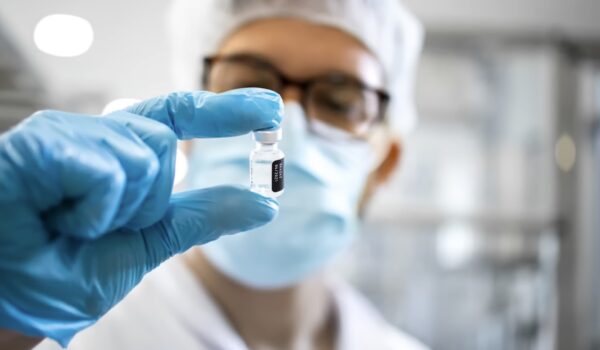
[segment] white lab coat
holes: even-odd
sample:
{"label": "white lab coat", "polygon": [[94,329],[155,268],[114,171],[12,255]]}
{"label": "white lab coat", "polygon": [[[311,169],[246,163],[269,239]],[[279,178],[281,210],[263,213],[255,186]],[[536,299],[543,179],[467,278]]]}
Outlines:
{"label": "white lab coat", "polygon": [[[233,329],[219,308],[180,258],[173,258],[151,273],[122,301],[93,326],[79,333],[70,344],[68,349],[79,350],[135,350],[139,349],[150,350],[176,349],[181,350],[249,350],[240,337]],[[331,284],[340,322],[336,349],[341,350],[426,350],[424,346],[413,338],[399,331],[386,322],[363,297],[345,283],[338,281]],[[45,340],[34,350],[58,350],[61,346],[50,340]]]}

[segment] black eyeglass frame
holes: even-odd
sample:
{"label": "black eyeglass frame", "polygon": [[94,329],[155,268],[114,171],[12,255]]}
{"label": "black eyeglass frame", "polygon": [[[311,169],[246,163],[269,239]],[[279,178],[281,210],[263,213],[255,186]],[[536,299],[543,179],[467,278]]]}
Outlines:
{"label": "black eyeglass frame", "polygon": [[281,89],[287,86],[293,86],[298,87],[301,91],[301,104],[306,108],[306,100],[307,92],[312,85],[321,82],[331,82],[335,83],[344,82],[355,85],[363,90],[373,92],[377,95],[379,102],[378,116],[371,122],[373,124],[385,122],[387,108],[390,100],[390,96],[385,90],[372,87],[358,79],[348,74],[340,72],[333,72],[326,74],[320,75],[304,80],[293,79],[287,76],[271,63],[266,60],[254,55],[246,54],[236,54],[234,55],[218,55],[208,56],[203,58],[203,73],[201,78],[203,86],[208,86],[210,73],[215,62],[222,60],[231,61],[245,61],[264,69],[272,71],[282,84]]}

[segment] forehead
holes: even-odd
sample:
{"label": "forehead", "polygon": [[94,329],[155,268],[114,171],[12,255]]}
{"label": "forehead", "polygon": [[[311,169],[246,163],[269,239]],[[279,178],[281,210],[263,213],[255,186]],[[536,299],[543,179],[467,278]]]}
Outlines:
{"label": "forehead", "polygon": [[271,18],[258,20],[245,25],[237,29],[225,39],[219,49],[218,54],[227,55],[239,53],[256,54],[268,60],[288,76],[299,79],[310,77],[334,71],[344,72],[374,87],[383,87],[383,73],[379,62],[367,48],[355,38],[349,34],[332,27],[316,24],[305,20],[289,18]]}

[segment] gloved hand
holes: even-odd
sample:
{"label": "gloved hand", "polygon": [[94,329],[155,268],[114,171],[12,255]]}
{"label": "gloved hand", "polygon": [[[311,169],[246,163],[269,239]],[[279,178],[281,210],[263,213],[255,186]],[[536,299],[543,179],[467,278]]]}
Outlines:
{"label": "gloved hand", "polygon": [[125,296],[148,272],[173,255],[228,234],[249,230],[269,222],[278,212],[277,202],[244,189],[233,187],[216,187],[171,195],[173,183],[176,140],[200,137],[219,137],[239,135],[253,130],[277,126],[281,122],[282,102],[276,93],[261,89],[240,89],[220,94],[204,92],[176,93],[142,102],[127,109],[100,118],[55,111],[40,111],[0,138],[0,328],[12,329],[27,335],[51,337],[65,346],[76,333],[92,324]]}

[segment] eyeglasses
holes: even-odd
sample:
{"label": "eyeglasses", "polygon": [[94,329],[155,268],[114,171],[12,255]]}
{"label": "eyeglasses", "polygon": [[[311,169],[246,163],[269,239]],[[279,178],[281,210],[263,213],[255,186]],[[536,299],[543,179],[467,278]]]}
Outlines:
{"label": "eyeglasses", "polygon": [[300,102],[303,106],[309,119],[314,118],[335,127],[346,131],[357,137],[364,138],[374,125],[383,122],[385,113],[390,96],[384,91],[368,86],[359,80],[347,74],[334,72],[305,80],[297,80],[287,77],[269,62],[253,55],[241,54],[228,56],[215,56],[204,58],[203,86],[213,91],[220,92],[243,87],[259,87],[269,89],[281,93],[286,86],[294,86],[299,88],[302,94]]}

